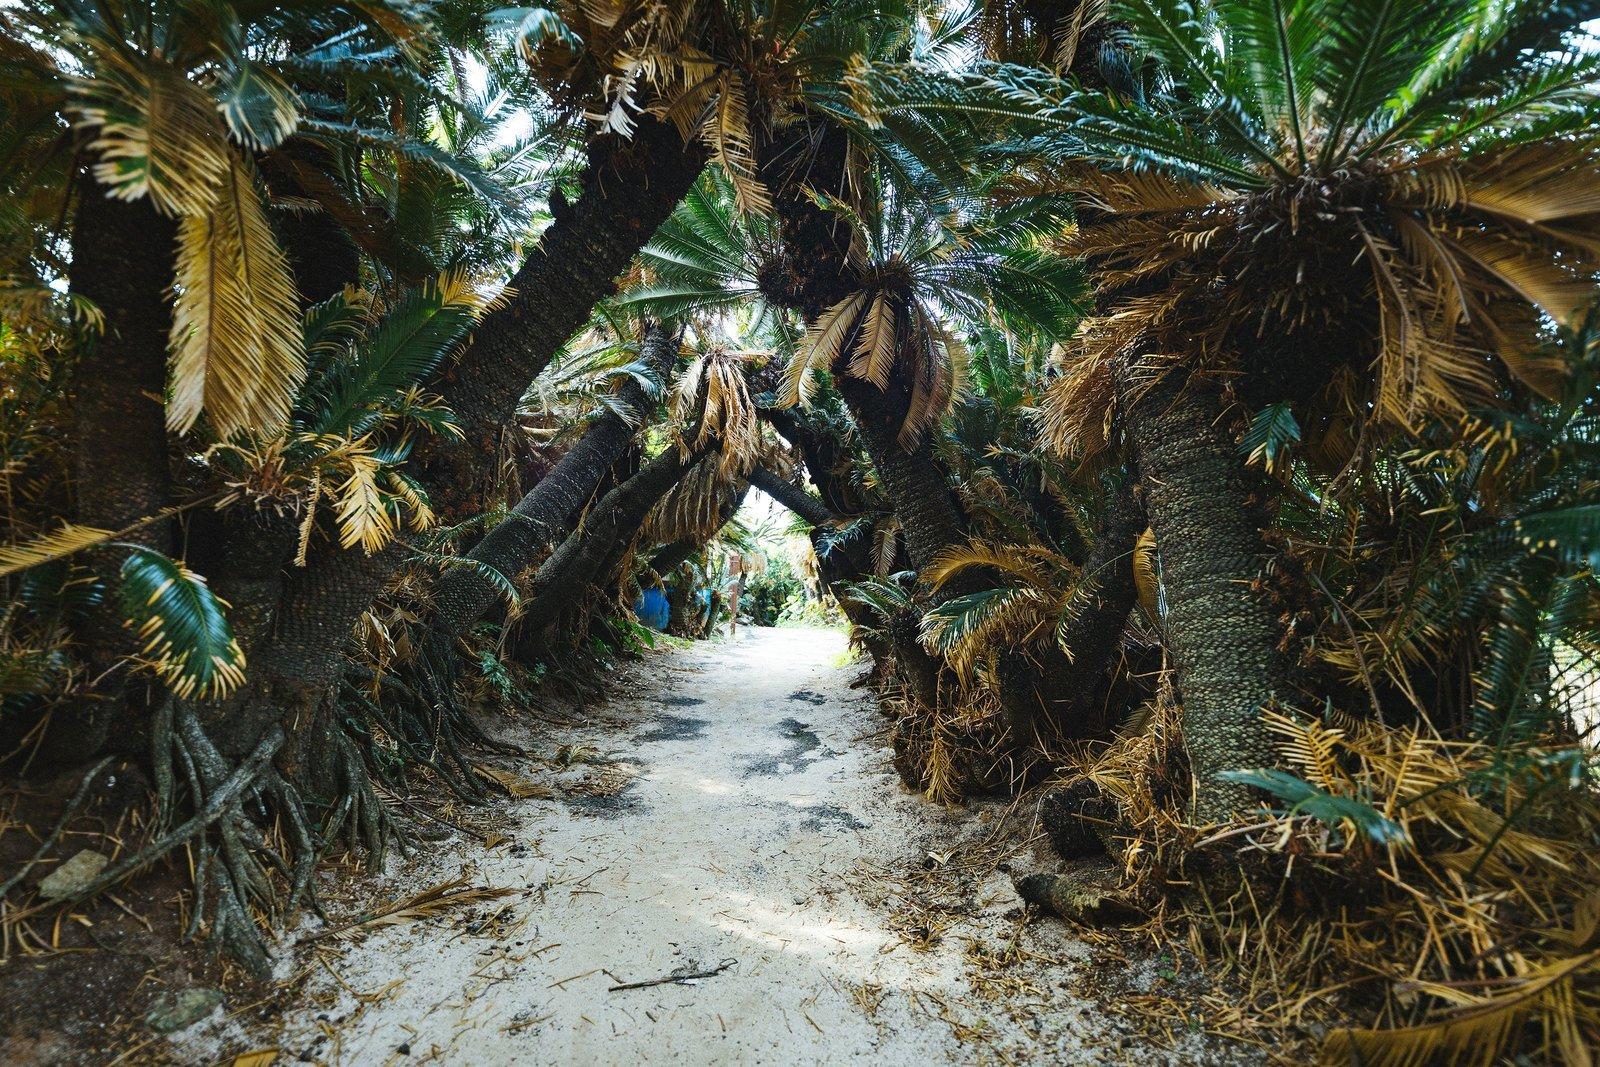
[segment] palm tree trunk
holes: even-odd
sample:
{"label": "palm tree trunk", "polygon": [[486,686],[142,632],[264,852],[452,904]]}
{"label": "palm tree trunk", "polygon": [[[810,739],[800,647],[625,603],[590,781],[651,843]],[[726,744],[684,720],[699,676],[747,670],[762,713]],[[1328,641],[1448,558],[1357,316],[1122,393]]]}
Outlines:
{"label": "palm tree trunk", "polygon": [[[633,423],[608,408],[585,434],[523,498],[506,518],[466,555],[470,561],[513,579],[536,561],[541,553],[568,531],[569,522],[583,504],[592,497],[603,478],[637,434],[651,402],[638,382],[628,379],[621,388],[621,399],[635,415]],[[446,572],[436,587],[431,640],[453,641],[487,612],[500,596],[495,585],[474,566],[457,566]],[[655,325],[647,331],[641,356],[663,381],[677,356],[680,341],[677,332]]]}
{"label": "palm tree trunk", "polygon": [[[828,120],[794,122],[757,143],[759,173],[770,192],[784,247],[782,269],[762,283],[769,300],[800,310],[809,324],[859,285],[860,279],[849,261],[850,228],[837,214],[821,209],[810,190],[841,194],[849,139],[844,131]],[[920,570],[945,550],[965,542],[965,517],[926,435],[908,450],[897,439],[910,398],[904,384],[896,379],[885,392],[868,383],[840,376],[836,382],[903,528],[913,564]],[[973,575],[948,586],[941,595],[952,596],[981,586],[981,576]]]}
{"label": "palm tree trunk", "polygon": [[[172,317],[166,290],[171,283],[176,223],[158,214],[147,200],[113,200],[86,172],[78,182],[69,285],[73,294],[92,301],[104,316],[104,332],[83,350],[74,372],[74,485],[76,522],[116,530],[156,514],[171,503],[170,462],[164,407],[168,335]],[[57,711],[38,757],[46,765],[65,758],[90,758],[113,738],[111,727],[115,721],[140,721],[121,705],[127,676],[117,666],[136,647],[110,604],[93,610],[77,629],[86,659],[86,678],[97,680],[94,694]],[[173,524],[166,520],[144,526],[123,538],[164,552],[173,549]],[[115,584],[121,553],[110,549],[90,554],[91,566],[108,586]]]}
{"label": "palm tree trunk", "polygon": [[835,516],[822,501],[785,479],[779,477],[765,467],[757,466],[751,471],[750,484],[766,493],[812,527],[823,527],[835,522]]}
{"label": "palm tree trunk", "polygon": [[[685,144],[671,126],[642,121],[633,141],[615,145],[610,137],[592,145],[582,198],[547,229],[512,281],[514,296],[484,320],[441,390],[468,433],[462,443],[435,438],[433,451],[422,458],[422,476],[441,513],[457,520],[474,514],[483,497],[475,491],[498,452],[500,427],[507,425],[523,392],[588,316],[691,185],[704,165],[704,148]],[[408,557],[396,548],[366,558],[326,545],[295,573],[273,613],[273,635],[253,657],[249,691],[230,703],[242,720],[231,732],[237,737],[259,736],[269,723],[251,720],[247,707],[269,715],[275,688],[298,677],[321,680],[338,677],[345,648],[361,615]],[[256,662],[286,664],[284,676],[276,680]],[[236,758],[245,754],[230,747],[224,753]],[[298,704],[318,703],[301,693]]]}
{"label": "palm tree trunk", "polygon": [[631,140],[603,136],[591,144],[582,195],[570,208],[560,212],[509,283],[514,296],[480,324],[462,361],[444,376],[441,392],[466,432],[463,442],[440,441],[427,461],[424,480],[433,492],[435,507],[447,523],[486,511],[483,490],[494,469],[484,458],[499,455],[500,435],[524,393],[566,341],[585,325],[597,302],[615,292],[616,282],[689,190],[704,167],[706,154],[699,142],[684,143],[673,124],[642,116]]}
{"label": "palm tree trunk", "polygon": [[1261,709],[1288,696],[1291,680],[1287,659],[1279,650],[1279,629],[1255,588],[1268,553],[1259,531],[1250,521],[1246,490],[1235,447],[1217,428],[1222,416],[1221,396],[1213,383],[1173,370],[1147,386],[1128,357],[1114,366],[1119,411],[1138,460],[1149,520],[1158,545],[1168,608],[1164,635],[1174,658],[1183,704],[1183,728],[1195,783],[1194,816],[1201,821],[1222,820],[1252,804],[1248,788],[1218,780],[1221,772],[1267,766],[1274,762],[1273,748],[1261,720]]}
{"label": "palm tree trunk", "polygon": [[518,623],[530,634],[553,622],[562,611],[576,602],[600,575],[613,549],[634,535],[658,502],[684,477],[697,457],[684,457],[678,448],[670,447],[647,463],[633,476],[609,492],[585,517],[583,522],[536,571],[525,599]]}
{"label": "palm tree trunk", "polygon": [[[840,378],[838,385],[905,535],[907,549],[914,566],[921,572],[945,551],[965,543],[966,518],[927,436],[908,449],[897,439],[907,405],[893,382],[889,391],[881,391],[869,383]],[[942,588],[940,596],[947,597],[973,591],[957,580]]]}

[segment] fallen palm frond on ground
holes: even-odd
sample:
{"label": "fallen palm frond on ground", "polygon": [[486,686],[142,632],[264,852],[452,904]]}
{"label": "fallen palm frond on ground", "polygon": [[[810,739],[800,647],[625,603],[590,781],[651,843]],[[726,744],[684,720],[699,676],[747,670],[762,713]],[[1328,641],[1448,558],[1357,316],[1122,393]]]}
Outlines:
{"label": "fallen palm frond on ground", "polygon": [[373,912],[364,914],[351,921],[317,933],[307,938],[307,942],[331,938],[343,939],[354,935],[356,931],[435,916],[448,909],[499,899],[514,894],[516,890],[505,888],[470,886],[464,874],[454,879],[418,893]]}
{"label": "fallen palm frond on ground", "polygon": [[1225,967],[1247,990],[1237,1029],[1291,1033],[1330,1026],[1321,1051],[1328,1062],[1400,1065],[1441,1062],[1490,1064],[1511,1048],[1541,1060],[1586,1065],[1600,1036],[1600,798],[1595,788],[1595,753],[1577,745],[1530,743],[1506,750],[1485,742],[1447,742],[1421,726],[1393,727],[1370,721],[1271,719],[1286,762],[1278,792],[1296,797],[1279,810],[1200,831],[1184,822],[1182,792],[1161,787],[1172,778],[1176,712],[1168,707],[1145,735],[1122,739],[1079,773],[1115,798],[1129,822],[1112,836],[1129,881],[1152,911],[1151,933]]}

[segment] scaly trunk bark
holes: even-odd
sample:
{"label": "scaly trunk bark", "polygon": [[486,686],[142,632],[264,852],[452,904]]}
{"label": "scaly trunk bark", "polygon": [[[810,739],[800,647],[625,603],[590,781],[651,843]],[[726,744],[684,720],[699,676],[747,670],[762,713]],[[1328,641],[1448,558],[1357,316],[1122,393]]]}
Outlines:
{"label": "scaly trunk bark", "polygon": [[1276,760],[1261,718],[1262,708],[1287,695],[1292,681],[1286,659],[1278,650],[1279,630],[1253,585],[1261,575],[1268,549],[1252,522],[1236,448],[1217,428],[1223,411],[1215,384],[1174,370],[1145,387],[1131,358],[1123,358],[1113,367],[1119,411],[1137,456],[1149,520],[1158,545],[1168,608],[1164,635],[1174,658],[1183,705],[1183,728],[1195,782],[1194,817],[1206,822],[1223,820],[1253,803],[1249,789],[1217,779],[1225,771],[1266,767]]}
{"label": "scaly trunk bark", "polygon": [[499,455],[500,436],[522,396],[564,343],[586,323],[597,302],[615,292],[616,281],[684,197],[704,167],[706,154],[700,142],[684,143],[673,124],[642,116],[630,141],[606,136],[592,143],[581,197],[570,208],[560,212],[509,284],[516,294],[507,306],[489,316],[477,329],[465,357],[446,375],[440,391],[465,430],[465,441],[438,446],[426,462],[425,477],[441,515],[448,523],[483,512],[485,501],[481,491],[489,466],[483,459]]}
{"label": "scaly trunk bark", "polygon": [[[632,423],[610,408],[484,539],[467,554],[468,558],[513,580],[533,564],[544,550],[567,533],[571,518],[590,498],[642,426],[652,402],[638,382],[628,379],[621,388],[621,399],[636,416]],[[436,587],[431,640],[454,641],[489,610],[500,596],[495,584],[471,566],[457,566],[446,572]],[[660,326],[649,328],[643,346],[642,357],[664,382],[678,353],[678,333]]]}
{"label": "scaly trunk bark", "polygon": [[537,570],[524,601],[519,623],[530,635],[552,622],[562,611],[576,602],[599,576],[614,547],[638,531],[652,509],[691,467],[695,457],[684,458],[674,446],[643,465],[639,472],[611,491],[586,515],[582,523]]}
{"label": "scaly trunk bark", "polygon": [[757,466],[751,471],[750,484],[761,490],[813,527],[824,527],[835,521],[835,516],[823,502],[787,480],[779,477],[765,467]]}
{"label": "scaly trunk bark", "polygon": [[[107,197],[104,189],[85,173],[79,180],[72,241],[71,292],[92,301],[104,315],[104,332],[83,350],[74,372],[74,469],[75,519],[81,524],[117,530],[158,512],[171,503],[169,452],[164,409],[167,351],[171,314],[167,291],[172,278],[176,223],[158,214],[146,199],[131,202]],[[45,764],[91,757],[111,740],[113,723],[141,720],[122,704],[128,693],[124,657],[137,647],[110,603],[91,612],[77,629],[94,693],[57,711],[37,757]],[[123,538],[169,554],[173,549],[173,523],[166,520],[145,526]],[[89,563],[110,589],[115,587],[123,551],[108,549],[91,553]]]}
{"label": "scaly trunk bark", "polygon": [[[582,199],[550,225],[511,282],[515,292],[509,303],[486,318],[440,389],[468,433],[464,443],[434,439],[432,452],[420,458],[422,476],[446,522],[473,514],[481,498],[472,490],[498,450],[499,428],[508,423],[523,392],[588,315],[677,204],[704,166],[704,148],[685,144],[673,128],[646,119],[630,142],[597,141],[591,148]],[[253,664],[246,692],[229,702],[240,722],[227,731],[235,738],[261,736],[274,720],[275,692],[298,679],[337,679],[344,649],[357,622],[407,556],[397,548],[369,557],[324,542],[304,568],[296,568],[274,613],[275,625],[289,628],[286,638],[275,633],[256,656],[265,664],[287,664],[283,676]],[[326,708],[331,696],[296,693],[289,714],[306,715],[309,707]],[[227,756],[244,755],[230,745]]]}
{"label": "scaly trunk bark", "polygon": [[[926,435],[909,449],[897,440],[906,409],[904,390],[893,382],[886,393],[868,383],[842,378],[837,382],[904,532],[907,550],[917,571],[924,571],[943,553],[966,542],[966,518]],[[939,590],[941,599],[982,589],[982,581],[966,581],[959,577]]]}
{"label": "scaly trunk bark", "polygon": [[842,443],[830,434],[818,431],[809,426],[790,409],[763,409],[761,414],[780,435],[798,449],[804,462],[806,473],[823,504],[836,516],[850,516],[860,513],[862,506],[851,486],[844,483],[834,474],[842,456]]}
{"label": "scaly trunk bark", "polygon": [[[759,173],[771,194],[785,251],[778,266],[761,279],[763,291],[777,303],[800,310],[809,324],[858,286],[862,279],[849,261],[850,228],[841,217],[818,206],[809,189],[840,194],[845,178],[848,138],[843,130],[826,120],[792,123],[757,142]],[[902,525],[914,565],[921,570],[942,552],[965,541],[965,518],[926,435],[908,450],[897,439],[909,402],[908,388],[897,377],[884,392],[865,382],[841,376],[835,381]],[[940,592],[945,598],[981,588],[981,575],[963,576]]]}

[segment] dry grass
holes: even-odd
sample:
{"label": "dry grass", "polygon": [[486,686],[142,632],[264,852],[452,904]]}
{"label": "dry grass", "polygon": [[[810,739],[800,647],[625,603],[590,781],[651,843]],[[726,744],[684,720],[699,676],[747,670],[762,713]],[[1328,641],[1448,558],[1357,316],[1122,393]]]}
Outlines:
{"label": "dry grass", "polygon": [[1171,783],[1177,762],[1177,708],[1168,706],[1139,735],[1123,739],[1077,770],[1119,799],[1133,826],[1122,855],[1128,879],[1150,906],[1149,936],[1192,952],[1241,983],[1243,996],[1219,1005],[1207,1024],[1245,1038],[1326,1031],[1320,1052],[1327,1061],[1402,1066],[1436,1062],[1489,1064],[1512,1052],[1543,1062],[1590,1065],[1600,1036],[1600,801],[1574,749],[1530,747],[1498,754],[1487,744],[1444,741],[1424,730],[1353,721],[1331,724],[1273,720],[1289,768],[1327,794],[1361,801],[1404,830],[1403,842],[1379,845],[1349,820],[1325,822],[1306,814],[1273,813],[1202,831],[1185,823]]}

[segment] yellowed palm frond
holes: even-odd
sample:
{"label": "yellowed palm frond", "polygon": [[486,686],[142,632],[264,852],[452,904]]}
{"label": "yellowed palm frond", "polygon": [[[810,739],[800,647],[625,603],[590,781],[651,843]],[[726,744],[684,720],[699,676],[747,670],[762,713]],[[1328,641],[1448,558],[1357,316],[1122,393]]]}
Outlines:
{"label": "yellowed palm frond", "polygon": [[757,214],[769,211],[771,204],[765,184],[758,178],[742,78],[736,71],[723,72],[719,81],[716,100],[705,122],[702,135],[711,151],[712,158],[724,171],[732,188],[737,209],[742,213]]}
{"label": "yellowed palm frond", "polygon": [[1159,579],[1157,571],[1157,544],[1153,530],[1148,527],[1136,538],[1132,558],[1132,569],[1138,603],[1148,619],[1153,622],[1159,620]]}
{"label": "yellowed palm frond", "polygon": [[166,215],[188,217],[206,214],[228,174],[232,154],[219,113],[210,95],[181,71],[157,60],[140,67],[120,49],[101,53],[97,77],[76,83],[80,101],[69,110],[75,126],[97,132],[89,147],[99,158],[93,169],[96,180],[118,199],[133,200],[148,196],[156,209]]}
{"label": "yellowed palm frond", "polygon": [[873,531],[874,540],[872,550],[873,573],[875,577],[884,578],[890,573],[898,552],[899,535],[902,530],[897,516],[891,516],[876,524]]}
{"label": "yellowed palm frond", "polygon": [[1594,284],[1591,280],[1563,266],[1566,259],[1535,243],[1496,238],[1485,234],[1462,231],[1451,235],[1448,239],[1451,244],[1514,292],[1542,309],[1559,323],[1569,324],[1594,300]]}
{"label": "yellowed palm frond", "polygon": [[1559,396],[1569,370],[1564,361],[1543,342],[1543,332],[1536,310],[1529,304],[1506,300],[1487,302],[1469,299],[1469,306],[1481,331],[1489,336],[1494,353],[1516,378],[1545,398],[1554,400]]}
{"label": "yellowed palm frond", "polygon": [[59,529],[22,544],[0,546],[0,577],[74,554],[118,537],[117,531],[63,522]]}
{"label": "yellowed palm frond", "polygon": [[334,495],[341,547],[348,549],[358,545],[369,555],[385,547],[395,536],[395,519],[379,488],[377,480],[381,465],[375,456],[353,452],[346,459],[350,474]]}
{"label": "yellowed palm frond", "polygon": [[1276,712],[1264,711],[1262,715],[1267,731],[1276,736],[1276,746],[1292,766],[1296,767],[1309,782],[1328,792],[1343,793],[1349,777],[1340,770],[1338,755],[1344,736],[1343,731],[1328,727],[1314,720],[1301,721]]}
{"label": "yellowed palm frond", "polygon": [[1510,151],[1490,154],[1465,168],[1462,200],[1467,206],[1525,224],[1544,223],[1600,213],[1600,161],[1593,150],[1571,142],[1549,140],[1518,146]]}
{"label": "yellowed palm frond", "polygon": [[675,391],[674,410],[675,431],[680,449],[685,457],[697,451],[717,450],[719,471],[725,479],[735,480],[746,475],[759,457],[761,447],[761,424],[746,379],[747,354],[716,347],[696,358],[684,372]]}
{"label": "yellowed palm frond", "polygon": [[869,293],[859,291],[846,296],[830,308],[807,330],[805,338],[786,368],[779,406],[788,407],[808,404],[813,387],[812,372],[819,370],[831,370],[856,322],[858,314]]}
{"label": "yellowed palm frond", "polygon": [[642,528],[642,541],[669,543],[685,538],[705,539],[710,537],[727,521],[725,510],[737,489],[724,475],[718,457],[712,456],[698,461],[662,498],[651,511]]}
{"label": "yellowed palm frond", "polygon": [[1232,195],[1224,190],[1202,184],[1189,182],[1150,171],[1130,171],[1112,172],[1085,167],[1072,169],[1064,178],[1065,182],[1102,210],[1118,215],[1156,214],[1191,211],[1230,199]]}
{"label": "yellowed palm frond", "polygon": [[887,390],[895,358],[895,316],[892,304],[885,293],[879,292],[875,297],[864,319],[848,369],[851,376],[870,382],[881,390]]}
{"label": "yellowed palm frond", "polygon": [[410,481],[395,472],[389,472],[385,478],[390,492],[404,503],[409,514],[407,522],[408,527],[415,532],[422,532],[432,528],[437,521],[435,513],[427,500]]}
{"label": "yellowed palm frond", "polygon": [[974,541],[947,549],[933,560],[922,575],[933,588],[941,587],[957,575],[971,568],[987,568],[1015,578],[1037,590],[1057,593],[1076,574],[1076,568],[1066,559],[1050,549],[1037,545],[984,541]]}
{"label": "yellowed palm frond", "polygon": [[305,370],[304,345],[296,292],[286,258],[273,237],[251,167],[234,154],[222,188],[209,212],[184,218],[180,224],[172,333],[171,397],[167,422],[176,433],[190,430],[204,410],[220,440],[247,431],[271,433],[283,425]]}
{"label": "yellowed palm frond", "polygon": [[1051,380],[1044,391],[1037,415],[1042,445],[1050,451],[1066,458],[1077,459],[1097,455],[1109,445],[1115,409],[1113,384],[1106,361],[1095,358],[1081,358],[1072,361],[1063,374]]}
{"label": "yellowed palm frond", "polygon": [[[1443,1061],[1487,1067],[1498,1059],[1510,1040],[1532,1012],[1570,994],[1571,986],[1577,976],[1600,969],[1600,949],[1586,953],[1548,962],[1529,970],[1510,990],[1488,997],[1470,999],[1465,1007],[1436,1022],[1388,1030],[1341,1029],[1330,1033],[1324,1049],[1331,1061],[1368,1064],[1377,1067],[1420,1067],[1424,1064]],[[1565,1060],[1570,1063],[1593,1062],[1581,1043],[1568,1047],[1580,1058]],[[1424,983],[1421,988],[1439,995],[1462,999],[1457,991],[1444,987],[1430,988]],[[1570,1027],[1571,1036],[1578,1037],[1577,1027]]]}
{"label": "yellowed palm frond", "polygon": [[896,437],[902,448],[912,449],[927,430],[936,424],[949,408],[961,389],[966,388],[967,358],[966,348],[948,334],[933,316],[914,299],[907,306],[908,321],[904,345],[897,351],[899,370],[910,377],[910,396],[906,414]]}
{"label": "yellowed palm frond", "polygon": [[1407,278],[1397,263],[1399,259],[1394,248],[1381,238],[1362,228],[1361,233],[1373,270],[1378,297],[1381,340],[1378,362],[1378,411],[1380,416],[1403,426],[1411,426],[1418,413],[1419,386],[1424,355],[1424,327],[1417,315],[1417,304]]}

